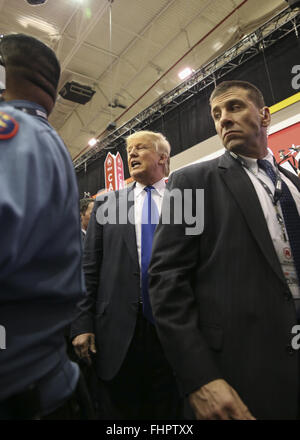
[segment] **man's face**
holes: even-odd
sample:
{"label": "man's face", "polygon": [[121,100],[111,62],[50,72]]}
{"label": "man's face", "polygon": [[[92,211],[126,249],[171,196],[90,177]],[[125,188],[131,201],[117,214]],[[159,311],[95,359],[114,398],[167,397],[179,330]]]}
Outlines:
{"label": "man's face", "polygon": [[136,181],[144,185],[151,185],[164,177],[164,163],[167,155],[157,152],[154,146],[149,138],[145,136],[140,137],[130,141],[127,144],[128,166],[131,177]]}
{"label": "man's face", "polygon": [[90,202],[86,211],[84,215],[81,214],[81,219],[82,227],[83,229],[87,230],[88,225],[92,211],[94,206],[94,202]]}
{"label": "man's face", "polygon": [[269,109],[266,107],[259,109],[249,97],[247,90],[237,87],[233,87],[222,94],[214,98],[211,103],[211,112],[217,133],[222,140],[224,147],[228,150],[238,154],[256,158],[264,157],[267,150],[267,141],[266,128],[270,122],[270,116]]}

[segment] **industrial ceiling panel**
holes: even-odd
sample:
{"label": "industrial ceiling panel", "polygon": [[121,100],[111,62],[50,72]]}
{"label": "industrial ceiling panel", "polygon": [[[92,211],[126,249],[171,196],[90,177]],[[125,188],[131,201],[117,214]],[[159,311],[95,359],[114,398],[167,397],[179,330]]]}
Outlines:
{"label": "industrial ceiling panel", "polygon": [[[117,127],[129,120],[180,83],[179,72],[188,66],[195,71],[236,43],[241,38],[254,30],[288,5],[284,0],[271,0],[263,2],[259,0],[61,0],[47,0],[44,5],[31,7],[26,0],[0,0],[0,33],[23,32],[39,38],[54,49],[61,63],[62,69],[60,89],[68,82],[74,81],[84,86],[91,86],[96,92],[89,103],[82,105],[59,96],[50,121],[60,133],[74,158],[86,147],[88,140],[93,137],[105,138],[108,123],[116,119]],[[110,19],[112,26],[112,38],[110,38]]]}

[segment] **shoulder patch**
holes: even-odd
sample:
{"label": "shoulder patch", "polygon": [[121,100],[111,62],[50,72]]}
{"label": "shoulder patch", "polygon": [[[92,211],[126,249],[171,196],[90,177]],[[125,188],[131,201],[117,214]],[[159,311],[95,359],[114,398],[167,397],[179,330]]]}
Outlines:
{"label": "shoulder patch", "polygon": [[17,134],[19,127],[19,123],[12,117],[8,114],[0,111],[0,140],[2,140],[9,139],[13,137]]}

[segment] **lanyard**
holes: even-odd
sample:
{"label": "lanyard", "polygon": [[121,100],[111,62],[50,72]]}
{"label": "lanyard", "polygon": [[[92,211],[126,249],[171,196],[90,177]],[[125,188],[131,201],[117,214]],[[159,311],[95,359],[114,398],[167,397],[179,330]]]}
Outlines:
{"label": "lanyard", "polygon": [[230,152],[231,156],[250,172],[250,173],[254,175],[263,187],[267,193],[271,200],[276,212],[276,216],[277,220],[282,232],[282,237],[284,242],[287,242],[287,235],[285,226],[284,221],[281,214],[279,210],[278,203],[282,194],[282,179],[279,172],[277,163],[276,163],[274,158],[274,164],[276,172],[276,176],[275,191],[274,196],[268,186],[258,177],[243,159],[234,153]]}

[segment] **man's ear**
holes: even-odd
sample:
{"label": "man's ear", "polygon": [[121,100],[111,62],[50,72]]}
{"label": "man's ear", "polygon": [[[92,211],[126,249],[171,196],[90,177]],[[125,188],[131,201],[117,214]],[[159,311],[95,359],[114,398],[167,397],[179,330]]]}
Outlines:
{"label": "man's ear", "polygon": [[160,164],[164,164],[166,162],[167,158],[168,157],[166,153],[160,153],[160,157],[159,162]]}
{"label": "man's ear", "polygon": [[269,126],[271,119],[270,111],[269,107],[265,106],[260,110],[262,122],[262,126],[266,127]]}

